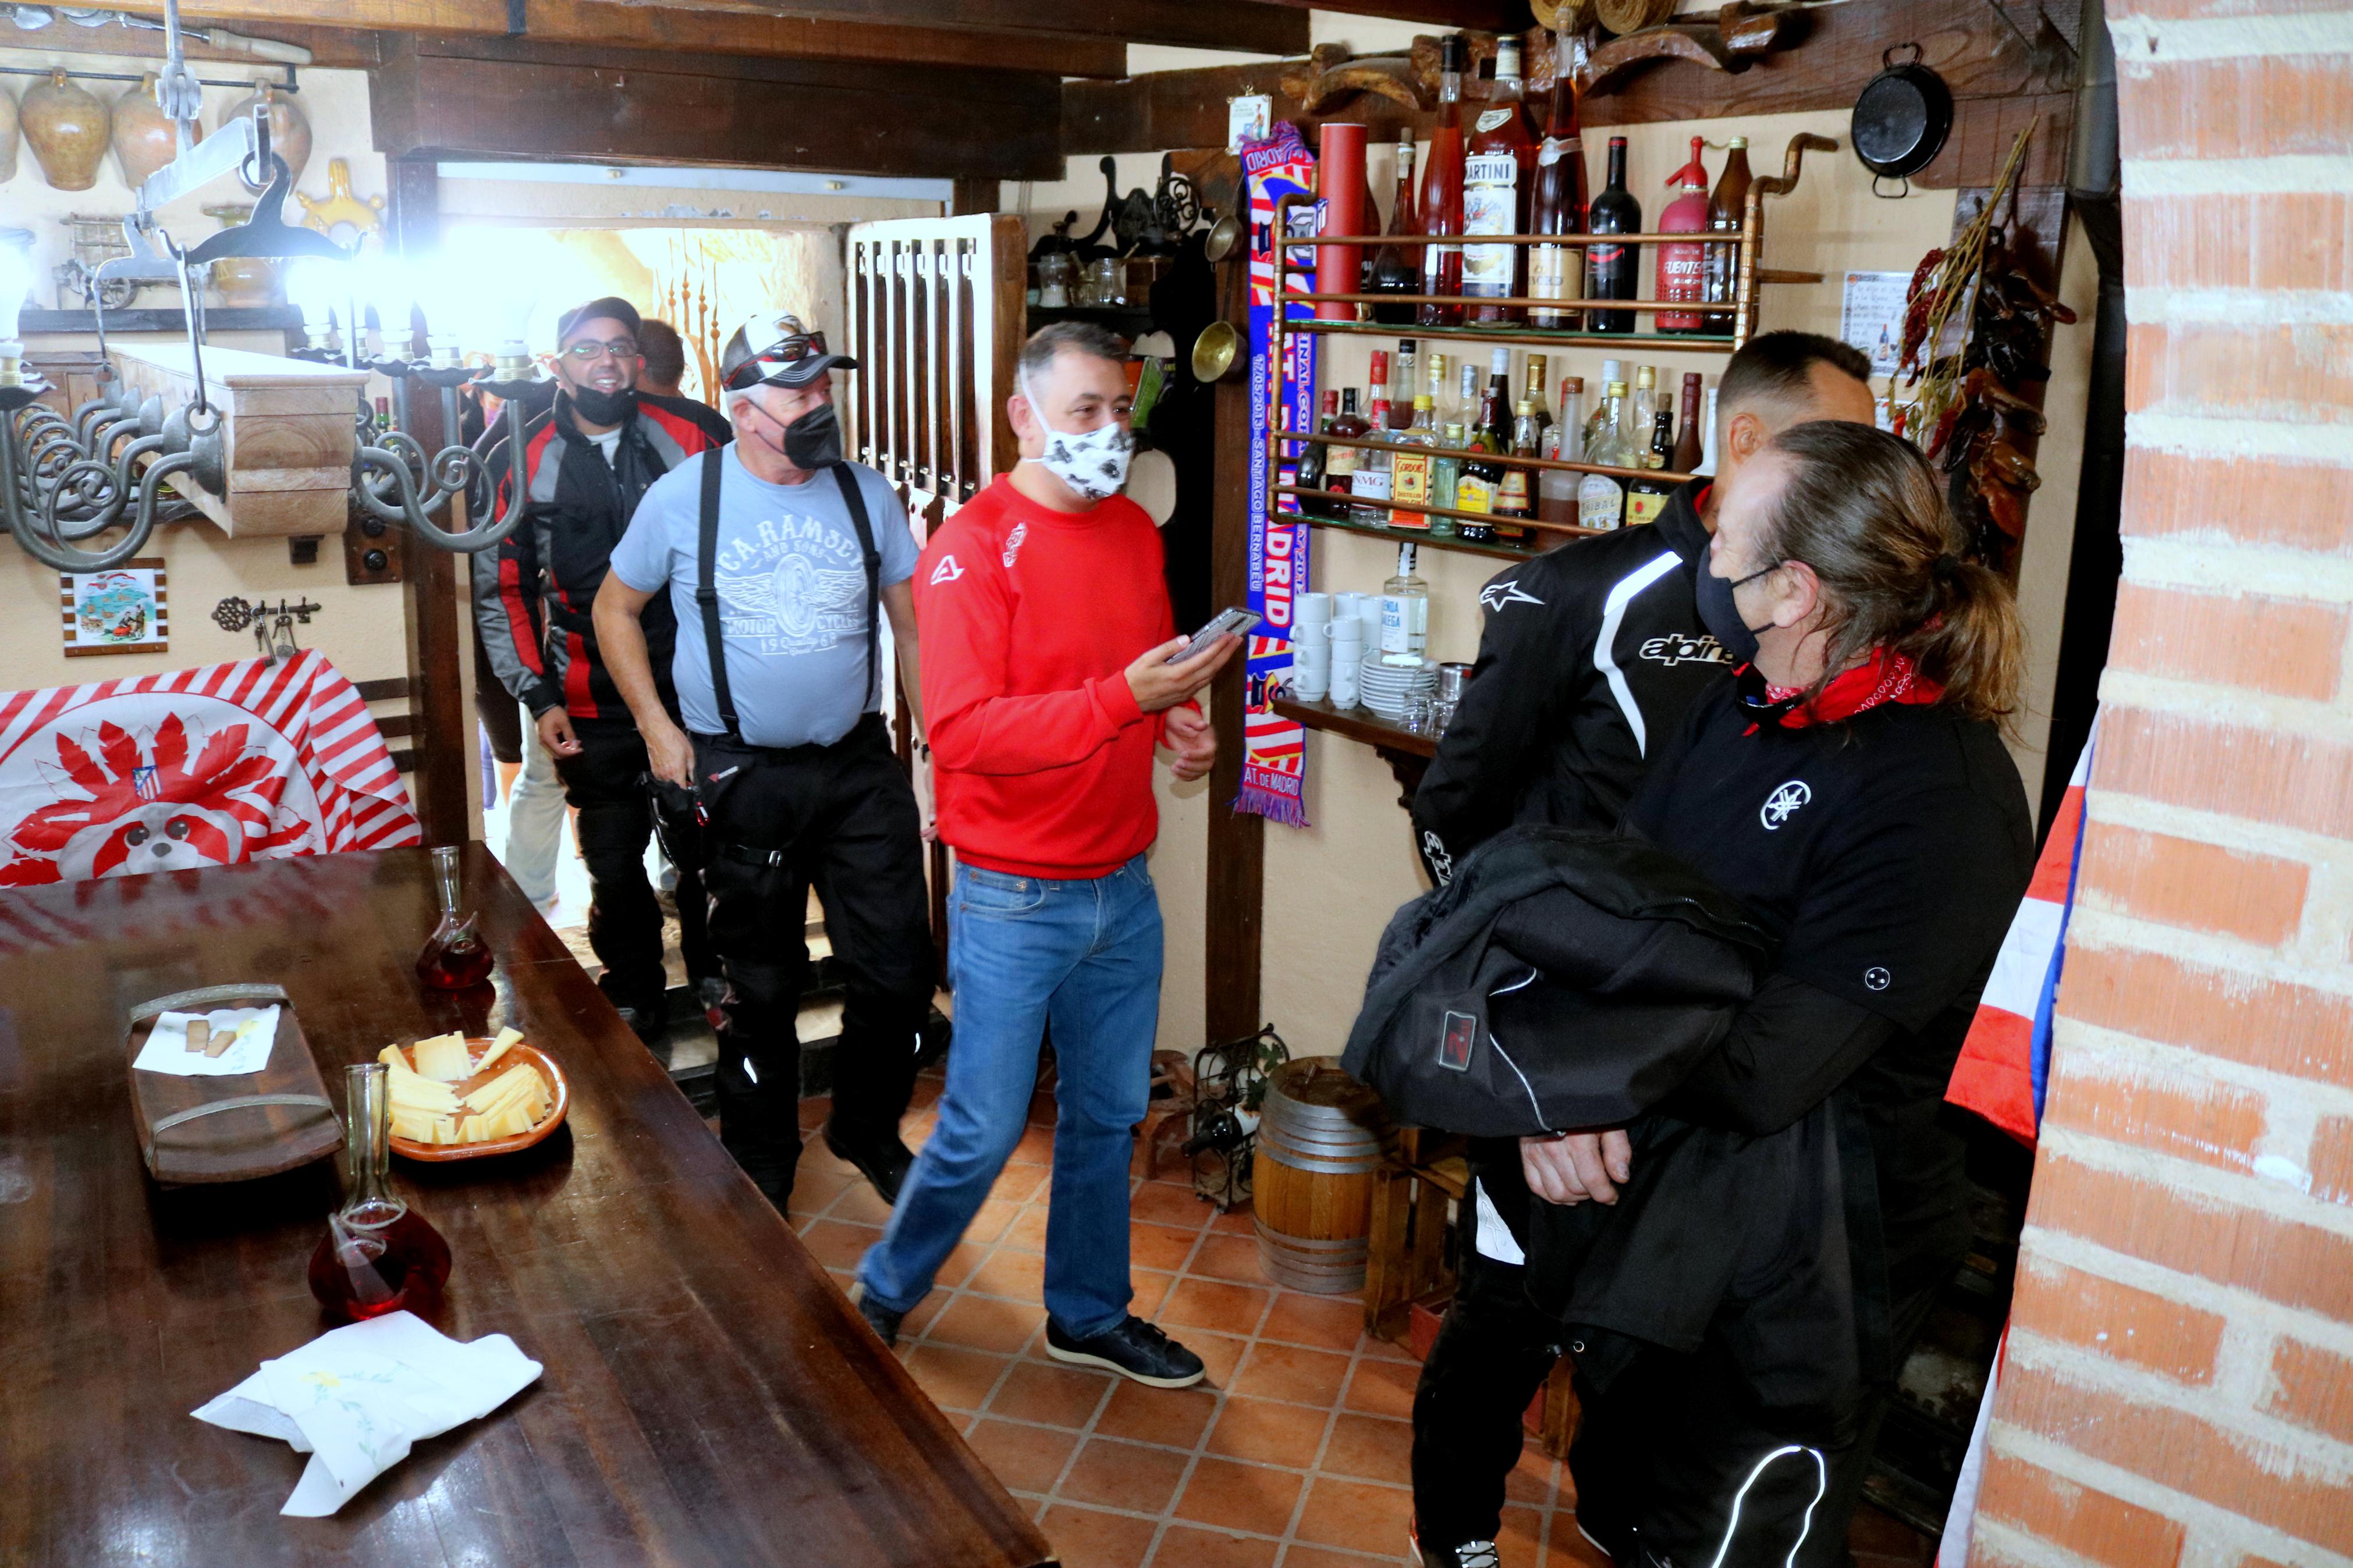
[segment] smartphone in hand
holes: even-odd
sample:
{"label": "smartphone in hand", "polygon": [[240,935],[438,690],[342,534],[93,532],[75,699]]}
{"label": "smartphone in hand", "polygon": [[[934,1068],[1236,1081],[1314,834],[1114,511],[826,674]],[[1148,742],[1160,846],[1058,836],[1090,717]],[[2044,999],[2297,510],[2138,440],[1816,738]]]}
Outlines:
{"label": "smartphone in hand", "polygon": [[1261,616],[1236,606],[1222,611],[1191,637],[1185,648],[1166,661],[1173,666],[1198,657],[1209,649],[1223,637],[1245,635],[1261,621]]}

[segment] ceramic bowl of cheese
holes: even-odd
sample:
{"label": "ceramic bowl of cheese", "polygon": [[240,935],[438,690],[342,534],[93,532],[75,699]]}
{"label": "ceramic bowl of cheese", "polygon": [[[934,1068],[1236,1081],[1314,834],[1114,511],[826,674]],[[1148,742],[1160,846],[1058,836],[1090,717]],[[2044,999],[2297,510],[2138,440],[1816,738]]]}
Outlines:
{"label": "ceramic bowl of cheese", "polygon": [[379,1057],[391,1070],[392,1151],[426,1163],[454,1161],[516,1152],[543,1141],[565,1120],[569,1087],[556,1062],[527,1043],[517,1030],[506,1029],[495,1038],[451,1034],[385,1047]]}

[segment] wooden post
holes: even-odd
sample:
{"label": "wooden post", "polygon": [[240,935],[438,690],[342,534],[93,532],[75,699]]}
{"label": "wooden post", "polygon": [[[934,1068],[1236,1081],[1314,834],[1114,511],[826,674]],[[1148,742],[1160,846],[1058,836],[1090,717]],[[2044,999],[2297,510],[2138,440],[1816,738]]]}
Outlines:
{"label": "wooden post", "polygon": [[[430,547],[412,550],[405,584],[410,702],[417,725],[417,766],[411,779],[425,840],[429,845],[462,843],[469,836],[468,790],[472,773],[465,690],[461,672],[457,578],[459,557]],[[438,166],[431,161],[390,160],[389,238],[404,259],[420,260],[438,247]],[[443,431],[438,397],[424,395],[412,401],[413,433],[428,452],[438,450],[458,433]],[[464,503],[462,496],[452,501],[452,516]]]}
{"label": "wooden post", "polygon": [[[1261,1027],[1261,953],[1263,888],[1263,818],[1233,810],[1241,782],[1245,660],[1237,657],[1212,686],[1210,711],[1220,743],[1210,782],[1205,944],[1205,1025],[1210,1042],[1249,1037]],[[1219,606],[1247,604],[1250,525],[1250,382],[1240,376],[1219,383],[1215,389],[1215,476],[1211,545],[1211,599]],[[1219,265],[1225,269],[1248,265],[1240,256]],[[1237,298],[1241,293],[1220,283],[1220,299]]]}

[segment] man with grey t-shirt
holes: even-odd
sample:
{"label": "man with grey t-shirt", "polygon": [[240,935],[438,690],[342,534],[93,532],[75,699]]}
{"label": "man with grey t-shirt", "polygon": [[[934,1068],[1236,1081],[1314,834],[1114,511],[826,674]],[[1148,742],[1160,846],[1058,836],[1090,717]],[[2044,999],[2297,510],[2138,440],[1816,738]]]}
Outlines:
{"label": "man with grey t-shirt", "polygon": [[[720,381],[735,442],[671,471],[647,491],[612,560],[593,616],[608,667],[643,733],[655,776],[693,793],[703,819],[711,942],[727,982],[716,1074],[723,1142],[781,1211],[787,1204],[799,1151],[797,1014],[809,963],[802,934],[809,889],[818,894],[847,989],[826,1141],[892,1202],[912,1157],[898,1136],[934,976],[916,799],[881,718],[880,618],[888,616],[907,692],[918,693],[912,577],[918,553],[901,502],[881,474],[842,459],[828,369],[857,367],[790,314],[762,314],[736,332],[723,354]],[[684,730],[662,708],[638,617],[666,585],[679,627],[672,673]]]}

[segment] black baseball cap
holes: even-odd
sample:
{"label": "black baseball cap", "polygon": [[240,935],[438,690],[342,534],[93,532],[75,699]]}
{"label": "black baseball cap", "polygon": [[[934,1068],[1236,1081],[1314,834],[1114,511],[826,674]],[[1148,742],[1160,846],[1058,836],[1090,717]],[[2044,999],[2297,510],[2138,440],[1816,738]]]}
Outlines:
{"label": "black baseball cap", "polygon": [[575,307],[563,313],[558,319],[556,339],[559,346],[580,322],[599,318],[612,319],[624,323],[632,337],[639,335],[642,324],[640,314],[629,302],[617,297],[602,297]]}
{"label": "black baseball cap", "polygon": [[832,368],[861,369],[857,359],[829,352],[823,332],[807,328],[800,318],[787,311],[761,311],[751,317],[730,337],[721,356],[720,381],[723,391],[739,391],[762,384],[788,387],[806,386]]}

